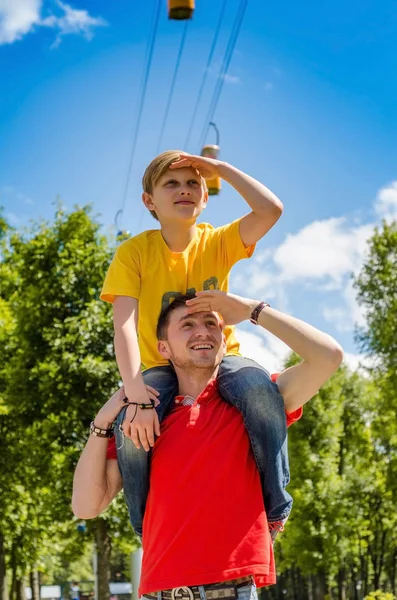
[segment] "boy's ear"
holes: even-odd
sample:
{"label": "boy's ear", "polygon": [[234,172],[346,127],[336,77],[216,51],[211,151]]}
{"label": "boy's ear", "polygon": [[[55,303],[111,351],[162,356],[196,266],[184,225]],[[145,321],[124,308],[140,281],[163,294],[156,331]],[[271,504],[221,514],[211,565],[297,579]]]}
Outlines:
{"label": "boy's ear", "polygon": [[159,351],[163,358],[169,360],[171,355],[169,349],[168,342],[164,340],[159,340],[157,346]]}
{"label": "boy's ear", "polygon": [[152,196],[146,192],[143,192],[142,195],[142,200],[145,206],[150,210],[154,210],[154,208],[155,208],[153,203]]}
{"label": "boy's ear", "polygon": [[209,197],[208,190],[204,192],[203,207],[205,208],[208,202]]}

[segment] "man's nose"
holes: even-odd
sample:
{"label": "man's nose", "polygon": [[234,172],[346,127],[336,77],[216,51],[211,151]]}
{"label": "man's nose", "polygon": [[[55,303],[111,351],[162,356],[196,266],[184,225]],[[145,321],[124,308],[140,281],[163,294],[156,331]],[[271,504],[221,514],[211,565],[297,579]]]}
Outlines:
{"label": "man's nose", "polygon": [[196,337],[205,338],[211,337],[209,335],[209,333],[207,327],[203,324],[201,325],[197,325],[196,331],[195,333]]}

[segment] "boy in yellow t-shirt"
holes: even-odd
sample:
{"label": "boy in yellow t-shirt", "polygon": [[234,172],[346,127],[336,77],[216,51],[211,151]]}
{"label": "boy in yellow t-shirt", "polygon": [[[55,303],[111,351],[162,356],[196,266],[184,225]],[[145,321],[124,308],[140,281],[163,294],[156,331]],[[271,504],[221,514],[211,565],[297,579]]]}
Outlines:
{"label": "boy in yellow t-shirt", "polygon": [[[178,295],[202,290],[219,289],[227,292],[230,269],[235,263],[252,255],[255,245],[277,221],[282,211],[282,204],[272,192],[259,182],[231,165],[217,160],[184,154],[178,151],[168,151],[155,158],[146,169],[143,179],[143,202],[160,225],[160,229],[146,231],[122,243],[117,250],[106,277],[100,298],[114,304],[115,352],[127,399],[133,403],[119,414],[119,425],[116,429],[119,465],[131,522],[138,535],[142,535],[142,525],[148,490],[148,452],[154,443],[155,435],[160,435],[160,422],[171,406],[178,389],[175,372],[159,353],[157,347],[156,325],[160,311]],[[239,355],[239,346],[232,326],[225,329],[227,353],[219,368],[218,388],[223,398],[242,412],[260,474],[268,520],[272,529],[281,529],[291,509],[292,499],[285,489],[289,479],[284,404],[276,384],[272,382],[266,370],[254,362]],[[217,228],[205,223],[197,225],[196,221],[209,200],[204,179],[220,176],[234,187],[252,209],[250,213],[227,225]],[[141,404],[151,407],[154,387],[160,401],[155,410],[140,408]]]}

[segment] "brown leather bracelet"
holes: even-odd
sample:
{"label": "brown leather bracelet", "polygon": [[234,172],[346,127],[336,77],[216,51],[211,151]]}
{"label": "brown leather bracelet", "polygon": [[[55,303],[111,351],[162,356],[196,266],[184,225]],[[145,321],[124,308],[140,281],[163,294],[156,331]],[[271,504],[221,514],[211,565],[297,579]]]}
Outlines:
{"label": "brown leather bracelet", "polygon": [[113,428],[105,429],[100,428],[95,425],[95,424],[93,420],[90,424],[90,430],[91,434],[97,437],[110,438],[114,436],[114,432]]}
{"label": "brown leather bracelet", "polygon": [[252,324],[257,325],[260,312],[266,307],[270,307],[270,304],[266,302],[260,302],[254,309],[251,314],[250,321]]}

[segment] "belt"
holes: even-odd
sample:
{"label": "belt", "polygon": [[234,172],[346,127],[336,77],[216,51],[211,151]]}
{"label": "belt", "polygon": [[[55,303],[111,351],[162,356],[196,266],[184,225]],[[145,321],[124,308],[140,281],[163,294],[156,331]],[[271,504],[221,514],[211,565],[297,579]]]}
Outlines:
{"label": "belt", "polygon": [[[246,585],[252,584],[253,580],[252,576],[249,576],[218,583],[200,586],[182,586],[171,589],[161,591],[161,600],[201,600],[199,587],[203,587],[204,589],[207,600],[236,600],[238,595],[237,589]],[[147,593],[143,594],[144,598],[152,600],[158,600],[158,593]]]}

